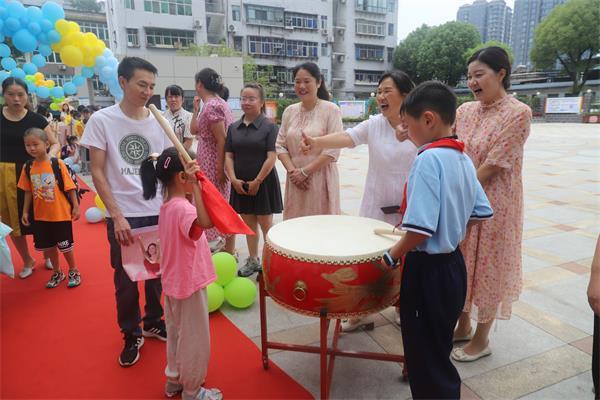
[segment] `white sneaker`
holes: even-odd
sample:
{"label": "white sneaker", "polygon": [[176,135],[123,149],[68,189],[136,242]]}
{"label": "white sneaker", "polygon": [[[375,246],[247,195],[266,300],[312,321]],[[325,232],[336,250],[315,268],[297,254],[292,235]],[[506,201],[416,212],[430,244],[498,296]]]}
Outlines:
{"label": "white sneaker", "polygon": [[21,279],[25,279],[33,274],[34,267],[24,267],[22,271],[18,272],[20,273],[18,274]]}
{"label": "white sneaker", "polygon": [[48,257],[46,260],[45,258],[45,268],[49,270],[53,270],[53,266],[51,261]]}

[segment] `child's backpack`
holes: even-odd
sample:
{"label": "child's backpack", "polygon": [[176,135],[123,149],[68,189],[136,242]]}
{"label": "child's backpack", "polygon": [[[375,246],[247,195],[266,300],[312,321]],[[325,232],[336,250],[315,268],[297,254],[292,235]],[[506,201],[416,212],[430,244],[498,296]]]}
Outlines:
{"label": "child's backpack", "polygon": [[[51,157],[51,164],[55,179],[59,188],[65,195],[65,196],[71,205],[72,206],[70,197],[66,195],[64,188],[64,183],[58,160],[57,158]],[[78,204],[83,195],[89,191],[88,189],[81,189],[79,186],[76,175],[70,167],[69,165],[65,164],[66,168],[72,179],[75,185],[75,191]],[[34,160],[28,160],[25,165],[25,170],[27,178],[31,181],[31,168]]]}

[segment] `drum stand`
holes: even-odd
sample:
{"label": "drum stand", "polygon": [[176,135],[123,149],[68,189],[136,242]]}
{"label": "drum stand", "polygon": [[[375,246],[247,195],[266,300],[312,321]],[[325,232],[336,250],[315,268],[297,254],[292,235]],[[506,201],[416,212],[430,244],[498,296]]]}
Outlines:
{"label": "drum stand", "polygon": [[338,350],[338,341],[341,330],[341,319],[336,319],[335,328],[330,348],[328,345],[328,332],[331,319],[328,318],[327,310],[323,309],[320,314],[320,346],[311,346],[267,341],[267,333],[266,297],[269,295],[264,286],[264,281],[262,275],[259,271],[257,279],[259,286],[259,300],[261,332],[261,342],[263,369],[269,369],[268,349],[272,349],[319,354],[320,356],[320,376],[321,390],[320,399],[327,399],[329,395],[333,373],[335,356],[386,361],[403,363],[403,380],[406,381],[408,376],[404,355],[382,353],[351,351]]}

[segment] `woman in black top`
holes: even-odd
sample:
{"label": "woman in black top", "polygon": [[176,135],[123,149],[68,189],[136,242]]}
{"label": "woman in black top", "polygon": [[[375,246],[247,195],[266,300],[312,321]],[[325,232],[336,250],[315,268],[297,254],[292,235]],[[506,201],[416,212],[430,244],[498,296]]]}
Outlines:
{"label": "woman in black top", "polygon": [[35,262],[29,251],[25,235],[32,233],[31,228],[23,226],[20,221],[22,213],[24,194],[16,185],[24,163],[31,158],[26,152],[23,137],[24,132],[29,128],[36,127],[45,130],[51,145],[50,154],[54,157],[58,154],[60,147],[48,122],[44,117],[28,109],[28,91],[26,83],[17,78],[9,77],[2,82],[2,93],[6,104],[2,107],[0,115],[0,214],[2,222],[14,229],[11,236],[13,242],[24,263],[24,269],[18,274],[22,279],[31,275]]}
{"label": "woman in black top", "polygon": [[225,146],[226,157],[225,164],[227,173],[233,188],[230,199],[231,205],[241,216],[244,221],[257,235],[246,235],[249,252],[249,256],[245,264],[237,274],[241,276],[249,276],[261,269],[258,251],[259,233],[257,229],[259,224],[265,238],[272,224],[273,214],[283,212],[281,190],[277,173],[274,167],[276,160],[275,144],[279,128],[264,116],[264,90],[259,84],[248,84],[241,90],[241,106],[244,113],[241,119],[235,122],[229,127]]}

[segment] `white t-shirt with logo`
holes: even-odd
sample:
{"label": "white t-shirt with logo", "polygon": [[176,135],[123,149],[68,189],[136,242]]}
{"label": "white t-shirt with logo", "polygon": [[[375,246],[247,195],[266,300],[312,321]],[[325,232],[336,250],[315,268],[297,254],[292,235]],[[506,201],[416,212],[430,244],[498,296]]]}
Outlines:
{"label": "white t-shirt with logo", "polygon": [[125,217],[131,217],[154,216],[159,214],[162,197],[157,189],[157,197],[151,200],[143,200],[143,190],[139,171],[141,163],[152,153],[161,153],[164,149],[173,146],[152,114],[142,120],[134,120],[125,115],[118,104],[93,113],[86,126],[81,144],[87,148],[95,147],[106,152],[104,172],[109,185],[116,202]]}
{"label": "white t-shirt with logo", "polygon": [[168,108],[163,114],[165,118],[170,124],[179,141],[183,143],[184,139],[194,139],[190,129],[192,117],[192,113],[182,108],[174,113]]}

